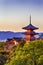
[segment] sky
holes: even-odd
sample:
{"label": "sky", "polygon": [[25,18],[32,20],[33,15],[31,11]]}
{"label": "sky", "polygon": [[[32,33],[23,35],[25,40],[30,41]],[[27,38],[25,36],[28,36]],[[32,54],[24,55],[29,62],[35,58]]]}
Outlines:
{"label": "sky", "polygon": [[19,32],[24,31],[22,28],[23,27],[29,25],[30,19],[29,20],[31,14],[31,20],[33,25],[39,28],[37,31],[39,32],[43,32],[43,0],[0,0],[0,31],[12,31],[17,32],[21,31]]}

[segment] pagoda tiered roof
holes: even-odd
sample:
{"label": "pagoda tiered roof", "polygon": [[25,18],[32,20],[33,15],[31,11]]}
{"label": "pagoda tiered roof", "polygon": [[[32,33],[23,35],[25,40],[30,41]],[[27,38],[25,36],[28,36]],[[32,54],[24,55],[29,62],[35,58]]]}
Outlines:
{"label": "pagoda tiered roof", "polygon": [[23,29],[29,30],[29,29],[33,30],[38,29],[38,28],[32,25],[31,20],[31,14],[30,16],[30,24],[22,28]]}
{"label": "pagoda tiered roof", "polygon": [[33,40],[37,40],[36,39],[35,37],[30,37],[32,38],[24,38],[24,40],[31,40],[29,41]]}
{"label": "pagoda tiered roof", "polygon": [[32,30],[39,29],[31,24],[30,24],[27,26],[22,28],[23,29],[27,29],[25,30],[31,29]]}
{"label": "pagoda tiered roof", "polygon": [[23,32],[23,34],[30,35],[35,35],[39,33],[31,32]]}

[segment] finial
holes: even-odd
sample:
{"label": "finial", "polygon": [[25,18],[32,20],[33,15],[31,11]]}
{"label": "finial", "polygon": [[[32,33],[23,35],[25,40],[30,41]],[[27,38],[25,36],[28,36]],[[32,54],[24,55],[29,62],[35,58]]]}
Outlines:
{"label": "finial", "polygon": [[30,16],[30,25],[31,23],[31,14]]}

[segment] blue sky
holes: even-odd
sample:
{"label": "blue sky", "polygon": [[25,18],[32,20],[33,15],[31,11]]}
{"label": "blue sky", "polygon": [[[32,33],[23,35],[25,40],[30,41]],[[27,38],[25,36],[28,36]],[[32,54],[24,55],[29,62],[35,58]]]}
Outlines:
{"label": "blue sky", "polygon": [[29,17],[31,13],[32,20],[32,24],[38,27],[39,27],[38,33],[40,30],[40,32],[43,31],[43,0],[0,0],[0,30],[4,30],[7,31],[5,30],[16,31],[24,31],[21,29],[24,25],[25,26],[29,24]]}

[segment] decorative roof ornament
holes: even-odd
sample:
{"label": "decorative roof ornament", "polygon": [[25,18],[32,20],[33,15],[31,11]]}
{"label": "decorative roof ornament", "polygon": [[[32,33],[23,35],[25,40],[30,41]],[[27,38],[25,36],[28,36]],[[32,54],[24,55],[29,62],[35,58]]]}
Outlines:
{"label": "decorative roof ornament", "polygon": [[34,30],[38,29],[38,28],[31,24],[31,14],[30,17],[30,24],[22,28],[23,29],[28,30],[29,29]]}
{"label": "decorative roof ornament", "polygon": [[30,25],[31,23],[31,14],[30,16]]}

